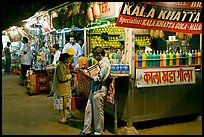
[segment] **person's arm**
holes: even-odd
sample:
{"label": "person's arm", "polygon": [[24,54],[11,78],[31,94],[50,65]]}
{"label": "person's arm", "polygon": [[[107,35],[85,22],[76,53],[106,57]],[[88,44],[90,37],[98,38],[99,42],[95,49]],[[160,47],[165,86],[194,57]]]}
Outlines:
{"label": "person's arm", "polygon": [[107,67],[109,66],[104,64],[102,65],[101,66],[98,77],[98,81],[104,81],[110,73],[110,67]]}
{"label": "person's arm", "polygon": [[78,52],[78,56],[81,56],[83,53],[82,47],[78,44],[77,43],[78,49],[77,47]]}
{"label": "person's arm", "polygon": [[88,70],[83,70],[83,74],[88,77],[92,79],[93,79],[91,75],[89,74]]}
{"label": "person's arm", "polygon": [[56,71],[57,77],[60,83],[61,82],[66,82],[71,79],[72,75],[69,73],[67,73],[67,71],[66,66],[62,65],[58,65],[56,69],[58,69]]}

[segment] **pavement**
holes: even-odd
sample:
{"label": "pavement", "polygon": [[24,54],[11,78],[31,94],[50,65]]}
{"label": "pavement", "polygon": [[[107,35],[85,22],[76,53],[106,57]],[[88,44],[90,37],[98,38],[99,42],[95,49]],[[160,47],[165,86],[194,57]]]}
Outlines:
{"label": "pavement", "polygon": [[[58,123],[58,113],[53,108],[53,97],[47,97],[47,93],[43,93],[39,95],[29,95],[27,89],[23,85],[19,85],[19,76],[9,75],[2,74],[2,135],[79,135],[81,130],[83,126],[84,108],[78,109],[74,109],[73,111],[77,119],[70,119],[69,124]],[[134,123],[134,128],[138,130],[139,135],[202,135],[202,116],[201,115],[197,116],[185,116],[167,119],[149,121]],[[114,119],[112,115],[105,113],[105,130],[104,135],[114,135]],[[125,128],[125,121],[118,120],[118,133],[122,135]]]}

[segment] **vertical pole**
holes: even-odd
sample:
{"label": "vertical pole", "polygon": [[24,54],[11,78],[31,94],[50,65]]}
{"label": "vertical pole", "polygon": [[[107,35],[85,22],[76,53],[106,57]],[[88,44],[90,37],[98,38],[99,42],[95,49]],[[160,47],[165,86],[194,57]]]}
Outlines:
{"label": "vertical pole", "polygon": [[62,50],[65,44],[65,32],[63,32],[62,35]]}
{"label": "vertical pole", "polygon": [[117,101],[116,96],[115,92],[116,94],[115,89],[115,81],[116,77],[113,77],[113,90],[114,100],[113,104],[114,102],[114,132],[116,136],[118,134],[118,130],[117,132],[118,129],[117,122]]}
{"label": "vertical pole", "polygon": [[87,45],[86,42],[87,44],[86,39],[87,41],[86,36],[86,27],[84,27],[84,54],[86,58],[87,56]]}
{"label": "vertical pole", "polygon": [[202,34],[200,34],[200,51],[202,54]]}

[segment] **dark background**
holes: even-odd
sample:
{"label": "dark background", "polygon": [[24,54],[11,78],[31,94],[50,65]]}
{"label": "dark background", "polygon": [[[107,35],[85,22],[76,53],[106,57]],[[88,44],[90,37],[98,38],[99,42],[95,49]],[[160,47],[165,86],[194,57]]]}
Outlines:
{"label": "dark background", "polygon": [[54,7],[59,5],[67,1],[57,0],[43,0],[39,1],[21,0],[3,0],[5,1],[1,1],[2,17],[2,24],[1,22],[2,27],[2,31],[9,28],[10,26],[17,25],[23,20],[28,18],[34,15],[35,13],[36,12],[42,10],[47,10]]}

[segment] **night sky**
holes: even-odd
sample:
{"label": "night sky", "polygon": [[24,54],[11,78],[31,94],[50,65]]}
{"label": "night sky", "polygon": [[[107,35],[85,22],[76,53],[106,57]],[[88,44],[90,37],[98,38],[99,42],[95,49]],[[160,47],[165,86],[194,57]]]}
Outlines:
{"label": "night sky", "polygon": [[2,3],[2,30],[7,29],[11,26],[17,24],[23,20],[28,18],[34,15],[35,13],[36,12],[43,9],[44,10],[46,10],[52,8],[61,4],[67,1],[53,0],[49,0],[33,1],[25,0],[27,1],[19,0],[15,0],[9,1],[11,0],[4,0],[6,1],[1,1]]}

